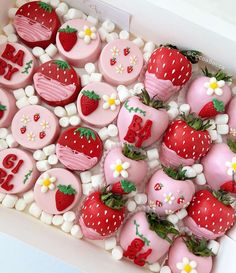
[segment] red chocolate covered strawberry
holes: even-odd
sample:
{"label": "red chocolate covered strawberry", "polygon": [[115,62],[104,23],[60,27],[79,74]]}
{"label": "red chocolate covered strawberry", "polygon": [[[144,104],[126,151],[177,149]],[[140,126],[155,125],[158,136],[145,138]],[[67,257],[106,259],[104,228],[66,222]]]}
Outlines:
{"label": "red chocolate covered strawberry", "polygon": [[76,72],[67,62],[59,60],[52,60],[41,65],[37,70],[34,76],[34,84],[37,92],[40,97],[48,104],[54,106],[63,106],[75,101],[81,88],[80,79]]}
{"label": "red chocolate covered strawberry", "polygon": [[62,28],[58,30],[59,34],[59,39],[64,50],[68,52],[73,48],[77,41],[77,29],[73,28],[68,25],[67,26],[66,28]]}
{"label": "red chocolate covered strawberry", "polygon": [[99,95],[98,95],[93,91],[87,90],[83,90],[82,93],[83,94],[80,100],[82,114],[86,116],[90,114],[96,110],[99,104],[99,100],[101,99]]}
{"label": "red chocolate covered strawberry", "polygon": [[56,34],[58,29],[60,26],[60,21],[54,9],[49,4],[39,1],[34,1],[29,3],[26,3],[20,7],[16,13],[14,20],[14,25],[18,35],[19,35],[23,42],[28,46],[32,48],[36,46],[40,47],[45,48],[52,43],[55,43]]}
{"label": "red chocolate covered strawberry", "polygon": [[181,119],[173,121],[168,128],[164,136],[162,145],[161,150],[161,162],[166,166],[172,166],[177,167],[180,165],[193,165],[195,161],[206,155],[209,150],[211,146],[211,139],[208,131],[206,130],[211,126],[209,121],[205,122],[199,118],[196,117],[192,114],[187,116],[183,115]]}
{"label": "red chocolate covered strawberry", "polygon": [[64,131],[59,138],[56,148],[56,151],[59,161],[69,169],[72,170],[82,171],[90,169],[98,163],[102,155],[103,149],[103,145],[102,141],[96,131],[89,128],[81,127],[71,127]]}
{"label": "red chocolate covered strawberry", "polygon": [[57,210],[59,211],[63,211],[66,209],[74,202],[76,191],[71,185],[58,185],[57,188],[58,188],[55,194],[56,206]]}

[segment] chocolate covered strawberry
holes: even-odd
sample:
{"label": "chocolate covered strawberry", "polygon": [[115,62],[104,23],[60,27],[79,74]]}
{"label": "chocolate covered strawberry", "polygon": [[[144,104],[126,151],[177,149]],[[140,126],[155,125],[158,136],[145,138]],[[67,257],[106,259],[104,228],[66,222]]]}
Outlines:
{"label": "chocolate covered strawberry", "polygon": [[146,71],[144,84],[147,91],[151,97],[156,97],[161,100],[165,101],[169,99],[172,95],[179,91],[183,85],[187,83],[191,76],[192,72],[192,67],[191,62],[195,64],[198,60],[198,55],[201,54],[197,51],[180,51],[177,47],[170,45],[166,45],[158,48],[153,52],[148,62],[147,71]]}
{"label": "chocolate covered strawberry", "polygon": [[148,171],[148,165],[146,161],[146,155],[145,151],[137,148],[132,145],[128,144],[124,144],[123,148],[121,147],[117,147],[110,150],[106,156],[103,167],[106,180],[108,184],[112,184],[118,181],[116,179],[127,179],[132,182],[140,188],[142,188],[143,183]]}
{"label": "chocolate covered strawberry", "polygon": [[148,199],[148,203],[151,208],[154,209],[157,214],[161,216],[171,214],[179,210],[188,206],[195,192],[195,188],[193,183],[191,179],[186,176],[186,170],[184,170],[182,166],[177,169],[173,169],[169,167],[163,167],[163,170],[159,170],[153,174],[147,186],[146,191]]}
{"label": "chocolate covered strawberry", "polygon": [[76,191],[71,185],[58,185],[57,188],[57,190],[55,194],[56,207],[58,211],[63,211],[65,210],[74,202]]}
{"label": "chocolate covered strawberry", "polygon": [[231,201],[229,196],[225,192],[219,191],[199,190],[194,196],[187,210],[188,211],[188,215],[184,220],[185,225],[190,229],[193,234],[200,238],[214,239],[218,237],[222,236],[234,225],[235,219],[235,212],[232,206],[230,205]]}
{"label": "chocolate covered strawberry", "polygon": [[191,111],[203,118],[209,118],[225,112],[225,109],[230,100],[232,96],[231,90],[227,83],[231,81],[231,77],[227,75],[221,70],[217,71],[214,75],[211,71],[210,73],[206,67],[203,71],[204,75],[194,79],[189,88],[187,92],[186,99],[191,108]]}
{"label": "chocolate covered strawberry", "polygon": [[178,231],[175,229],[173,224],[166,220],[159,219],[156,214],[152,213],[146,213],[141,211],[136,213],[129,219],[127,221],[122,228],[119,236],[120,244],[124,251],[124,256],[133,261],[137,266],[143,266],[147,263],[155,263],[162,257],[166,254],[173,240],[174,236],[178,235]]}
{"label": "chocolate covered strawberry", "polygon": [[6,112],[6,106],[1,104],[0,102],[0,119],[3,117],[4,113],[5,110]]}
{"label": "chocolate covered strawberry", "polygon": [[48,104],[54,106],[62,106],[66,105],[75,101],[81,89],[80,78],[77,74],[73,67],[66,62],[61,60],[54,60],[46,62],[40,65],[37,70],[33,77],[34,81],[35,88],[39,96]]}
{"label": "chocolate covered strawberry", "polygon": [[165,104],[161,101],[153,99],[152,100],[146,90],[143,90],[141,94],[128,99],[124,104],[121,109],[118,116],[117,123],[118,128],[119,132],[119,137],[121,142],[127,142],[134,145],[139,148],[148,146],[159,140],[165,131],[169,123],[169,118],[167,113]]}
{"label": "chocolate covered strawberry", "polygon": [[61,135],[58,140],[56,147],[56,153],[61,163],[66,167],[71,170],[84,171],[90,169],[98,163],[102,155],[103,149],[103,145],[102,141],[96,131],[89,128],[81,127],[72,127],[65,130]]}
{"label": "chocolate covered strawberry", "polygon": [[162,145],[160,158],[162,163],[166,166],[172,166],[177,167],[180,165],[193,165],[195,161],[199,160],[200,158],[205,156],[209,150],[211,146],[211,138],[207,130],[210,126],[210,121],[204,121],[192,114],[187,116],[183,115],[181,119],[173,121],[168,128],[164,136]]}
{"label": "chocolate covered strawberry", "polygon": [[180,237],[175,240],[169,251],[168,256],[168,261],[167,263],[170,268],[172,273],[210,273],[212,269],[213,264],[212,257],[214,255],[207,245],[207,240],[203,239],[198,239],[193,236],[191,237]]}
{"label": "chocolate covered strawberry", "polygon": [[76,43],[78,38],[77,37],[77,29],[73,28],[68,25],[67,26],[66,28],[61,28],[58,30],[59,34],[59,39],[62,46],[64,50],[68,52],[73,48]]}
{"label": "chocolate covered strawberry", "polygon": [[229,104],[229,106],[227,110],[227,113],[229,117],[229,127],[231,139],[232,138],[236,140],[236,110],[235,112],[236,106],[236,97],[233,97]]}
{"label": "chocolate covered strawberry", "polygon": [[83,94],[80,100],[81,110],[83,114],[84,115],[86,116],[90,114],[96,110],[99,104],[100,96],[93,91],[87,90],[83,90],[82,93]]}
{"label": "chocolate covered strawberry", "polygon": [[32,48],[37,46],[45,48],[52,43],[55,44],[56,35],[57,31],[60,26],[60,21],[57,14],[53,8],[49,4],[39,1],[31,1],[33,2],[26,3],[19,8],[16,13],[14,20],[14,25],[18,35],[19,35],[23,42],[28,46]]}

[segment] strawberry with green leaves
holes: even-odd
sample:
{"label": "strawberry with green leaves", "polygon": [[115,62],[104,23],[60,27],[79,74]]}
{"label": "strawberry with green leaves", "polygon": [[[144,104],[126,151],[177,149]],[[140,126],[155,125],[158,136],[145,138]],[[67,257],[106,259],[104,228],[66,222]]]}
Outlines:
{"label": "strawberry with green leaves", "polygon": [[77,29],[73,28],[68,25],[67,24],[66,28],[61,28],[58,30],[59,34],[59,39],[64,50],[68,52],[73,48],[76,43],[78,38],[77,35]]}
{"label": "strawberry with green leaves", "polygon": [[122,194],[120,195],[127,194],[128,194],[132,192],[132,191],[136,191],[136,189],[135,185],[131,182],[127,180],[123,179],[121,181],[117,182],[112,185],[111,191],[116,194]]}
{"label": "strawberry with green leaves", "polygon": [[83,114],[84,115],[86,116],[90,114],[96,110],[99,104],[100,96],[93,91],[87,90],[83,90],[82,93],[83,94],[80,100],[81,110]]}
{"label": "strawberry with green leaves", "polygon": [[56,207],[58,211],[63,211],[67,209],[73,203],[75,199],[76,191],[71,185],[58,185],[57,188],[57,190],[55,194]]}

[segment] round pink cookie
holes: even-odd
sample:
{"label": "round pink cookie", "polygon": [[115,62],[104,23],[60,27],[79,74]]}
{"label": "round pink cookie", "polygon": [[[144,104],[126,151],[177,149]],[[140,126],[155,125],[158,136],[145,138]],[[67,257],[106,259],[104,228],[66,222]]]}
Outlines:
{"label": "round pink cookie", "polygon": [[227,113],[229,116],[229,120],[230,134],[235,140],[236,138],[236,97],[234,97],[230,102],[227,112]]}
{"label": "round pink cookie", "polygon": [[[76,67],[84,67],[85,64],[89,62],[94,62],[98,59],[101,49],[101,43],[99,35],[97,31],[92,31],[93,29],[92,24],[87,21],[79,19],[76,19],[67,21],[64,25],[62,25],[57,34],[56,41],[57,46],[60,53],[63,57],[66,60]],[[94,38],[90,38],[90,42],[87,43],[83,40],[87,38],[79,38],[84,35],[82,33],[91,35],[95,34]],[[75,32],[62,32],[67,29],[67,26]],[[68,40],[70,40],[70,44],[68,49]],[[90,29],[86,31],[85,28],[86,26]]]}
{"label": "round pink cookie", "polygon": [[34,194],[35,200],[38,206],[45,212],[51,214],[61,214],[72,209],[76,205],[79,200],[81,196],[81,184],[79,179],[73,174],[69,171],[61,168],[55,168],[49,170],[42,174],[38,179],[35,184],[34,190]]}
{"label": "round pink cookie", "polygon": [[[77,104],[78,112],[83,121],[93,126],[100,127],[106,126],[114,121],[117,116],[119,112],[120,106],[120,102],[117,96],[117,91],[113,87],[108,84],[100,82],[96,82],[98,83],[93,83],[89,84],[82,89],[78,97]],[[112,104],[109,106],[109,99]]]}
{"label": "round pink cookie", "polygon": [[108,83],[115,85],[123,84],[127,85],[133,83],[138,77],[142,69],[143,65],[143,57],[141,52],[139,48],[132,42],[128,40],[117,39],[107,44],[103,49],[100,56],[99,63],[99,68],[105,79]]}
{"label": "round pink cookie", "polygon": [[50,144],[55,141],[59,133],[59,126],[57,118],[47,109],[41,106],[33,105],[35,106],[28,106],[19,110],[14,117],[12,123],[12,133],[15,139],[18,143],[24,147],[31,149],[40,149]]}
{"label": "round pink cookie", "polygon": [[0,86],[12,89],[17,89],[25,86],[31,83],[35,65],[35,61],[33,56],[28,49],[21,45],[17,43],[8,43],[5,48],[5,49],[1,55],[0,60]]}
{"label": "round pink cookie", "polygon": [[17,110],[15,103],[15,99],[11,93],[1,89],[0,87],[0,128],[3,127],[7,127],[11,124],[12,120],[13,117]]}
{"label": "round pink cookie", "polygon": [[31,188],[35,182],[38,176],[38,172],[36,168],[35,162],[31,154],[22,150],[13,148],[11,149],[7,149],[0,151],[0,192],[2,193],[15,194],[25,192]]}

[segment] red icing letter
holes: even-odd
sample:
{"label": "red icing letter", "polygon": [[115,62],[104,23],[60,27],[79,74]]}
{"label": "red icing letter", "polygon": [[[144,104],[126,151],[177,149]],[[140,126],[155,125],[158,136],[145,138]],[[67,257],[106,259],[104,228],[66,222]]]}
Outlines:
{"label": "red icing letter", "polygon": [[20,50],[19,50],[16,55],[12,58],[12,62],[18,64],[19,66],[23,66],[23,62],[24,56],[25,55],[24,51]]}
{"label": "red icing letter", "polygon": [[16,172],[17,174],[19,170],[24,162],[23,160],[19,160],[19,161],[16,166],[12,171],[12,173],[16,174]]}
{"label": "red icing letter", "polygon": [[7,67],[8,65],[8,71],[6,75],[3,77],[7,80],[11,80],[12,75],[19,70],[17,69],[19,68],[13,68],[12,65],[8,64]]}
{"label": "red icing letter", "polygon": [[147,258],[152,252],[152,249],[148,249],[145,253],[142,253],[137,256],[134,260],[134,262],[135,264],[140,266],[144,266]]}
{"label": "red icing letter", "polygon": [[2,165],[3,163],[4,168],[9,169],[13,168],[13,167],[15,163],[13,162],[17,160],[17,156],[14,154],[8,154],[3,160]]}
{"label": "red icing letter", "polygon": [[0,186],[4,181],[4,180],[7,175],[7,173],[4,169],[0,168]]}
{"label": "red icing letter", "polygon": [[0,58],[0,75],[4,75],[5,73],[5,69],[6,71],[7,64],[4,60]]}
{"label": "red icing letter", "polygon": [[145,244],[142,239],[137,238],[135,239],[134,239],[128,247],[126,251],[124,252],[124,256],[129,258],[130,259],[134,260],[138,252],[140,252],[143,247]]}
{"label": "red icing letter", "polygon": [[7,191],[11,191],[14,187],[14,185],[13,184],[9,184],[13,177],[13,175],[11,174],[9,174],[4,182],[1,186],[1,187]]}
{"label": "red icing letter", "polygon": [[137,141],[135,146],[137,147],[141,147],[144,141],[150,137],[151,136],[151,132],[152,122],[151,120],[147,120],[144,126],[138,133],[137,135],[138,137],[138,141]]}
{"label": "red icing letter", "polygon": [[142,118],[136,115],[135,116],[134,114],[133,119],[130,125],[129,124],[129,129],[135,131],[137,131],[141,128]]}
{"label": "red icing letter", "polygon": [[12,45],[8,44],[7,45],[3,53],[2,52],[2,57],[8,60],[12,61],[12,60],[14,56],[15,49]]}

